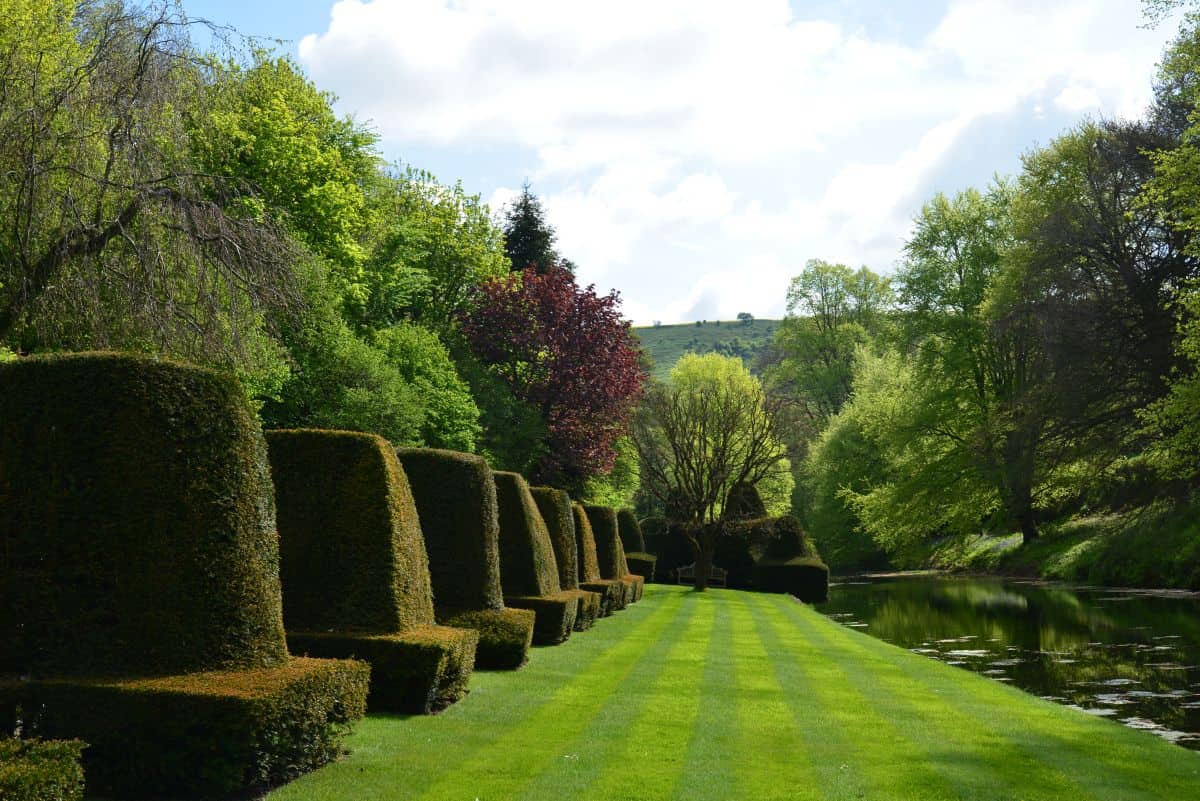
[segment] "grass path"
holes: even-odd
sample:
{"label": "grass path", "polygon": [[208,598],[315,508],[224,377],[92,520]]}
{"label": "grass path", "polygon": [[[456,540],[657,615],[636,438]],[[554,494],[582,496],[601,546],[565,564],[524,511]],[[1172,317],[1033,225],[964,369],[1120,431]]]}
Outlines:
{"label": "grass path", "polygon": [[528,666],[520,671],[476,674],[469,697],[436,717],[368,717],[349,739],[350,757],[273,792],[271,801],[348,801],[367,798],[481,801],[667,801],[916,799],[990,801],[1195,801],[1200,798],[1200,755],[1139,732],[1037,699],[997,682],[921,657],[836,624],[783,596],[716,590],[703,594],[650,584],[644,600],[556,648],[536,649]]}

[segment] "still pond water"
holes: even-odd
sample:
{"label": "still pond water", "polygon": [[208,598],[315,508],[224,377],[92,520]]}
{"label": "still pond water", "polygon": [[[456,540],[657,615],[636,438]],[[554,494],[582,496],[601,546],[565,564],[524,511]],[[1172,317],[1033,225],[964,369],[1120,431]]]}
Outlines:
{"label": "still pond water", "polygon": [[1036,695],[1151,732],[1186,747],[1200,750],[1200,599],[1197,595],[1070,586],[1029,581],[906,575],[883,577],[845,578],[830,586],[830,601],[816,608],[839,622],[918,653],[1012,684]]}

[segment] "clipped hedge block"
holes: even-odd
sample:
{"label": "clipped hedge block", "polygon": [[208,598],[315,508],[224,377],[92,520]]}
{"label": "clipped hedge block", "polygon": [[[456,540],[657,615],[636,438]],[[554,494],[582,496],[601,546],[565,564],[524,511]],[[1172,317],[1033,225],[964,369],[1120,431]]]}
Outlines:
{"label": "clipped hedge block", "polygon": [[755,564],[764,559],[783,561],[798,557],[818,557],[817,553],[798,519],[789,515],[778,517],[765,517],[728,522],[725,533],[717,537],[713,563],[728,570],[728,586],[732,588],[749,589],[754,587]]}
{"label": "clipped hedge block", "polygon": [[645,582],[652,582],[654,579],[657,561],[657,557],[651,553],[639,552],[628,552],[626,555],[626,561],[631,574],[642,577]]}
{"label": "clipped hedge block", "polygon": [[625,600],[626,606],[637,602],[642,599],[644,590],[644,579],[640,576],[632,574],[628,574],[620,579],[621,582],[625,589]]}
{"label": "clipped hedge block", "polygon": [[632,509],[622,509],[617,512],[618,532],[624,549],[627,554],[634,552],[647,552],[647,548],[641,527],[636,515]]}
{"label": "clipped hedge block", "polygon": [[757,589],[767,592],[789,593],[805,603],[820,603],[828,600],[829,568],[817,558],[809,557],[798,557],[788,560],[763,559],[756,566],[754,573],[754,582]]}
{"label": "clipped hedge block", "polygon": [[361,659],[370,665],[372,674],[368,704],[372,711],[418,714],[428,714],[438,711],[455,702],[466,694],[472,673],[479,634],[474,630],[432,625],[408,629],[398,634],[371,635],[340,633],[288,633],[288,646],[293,653],[316,657]]}
{"label": "clipped hedge block", "polygon": [[490,670],[506,670],[519,668],[527,661],[534,634],[535,612],[526,609],[507,608],[496,610],[437,610],[438,622],[446,626],[471,630],[477,633],[478,639],[475,655],[475,668]]}
{"label": "clipped hedge block", "polygon": [[592,529],[596,550],[600,577],[607,579],[620,579],[630,573],[625,559],[624,550],[619,535],[616,512],[611,507],[584,505],[584,509]]}
{"label": "clipped hedge block", "polygon": [[570,498],[566,491],[548,487],[532,487],[531,492],[548,532],[554,552],[558,569],[560,587],[565,590],[579,588],[578,547],[576,541],[574,517]]}
{"label": "clipped hedge block", "polygon": [[339,756],[342,733],[364,714],[369,682],[369,666],[360,662],[294,658],[280,666],[248,670],[209,672],[144,679],[52,679],[0,684],[0,725],[11,731],[18,707],[22,708],[26,729],[41,737],[78,737],[89,744],[82,757],[89,794],[122,797],[221,797],[290,780]]}
{"label": "clipped hedge block", "polygon": [[558,568],[548,531],[525,479],[515,472],[495,471],[494,476],[499,517],[500,570],[502,590],[506,599],[510,596],[550,596],[560,592]]}
{"label": "clipped hedge block", "polygon": [[580,503],[574,502],[572,508],[576,534],[577,554],[580,586],[601,581],[601,575],[594,533],[588,516],[584,508]]}
{"label": "clipped hedge block", "polygon": [[624,609],[627,604],[625,586],[620,580],[597,580],[599,581],[581,583],[580,589],[592,592],[600,596],[601,600],[600,617],[607,617],[618,611]]}
{"label": "clipped hedge block", "polygon": [[395,451],[407,476],[416,504],[428,556],[435,606],[441,609],[466,610],[503,609],[499,553],[499,528],[495,487],[491,469],[484,458],[475,455],[437,449],[402,448]]}
{"label": "clipped hedge block", "polygon": [[602,616],[602,594],[595,592],[581,589],[565,590],[563,592],[572,592],[578,597],[578,602],[574,627],[574,631],[585,631],[591,628],[597,619]]}
{"label": "clipped hedge block", "polygon": [[532,610],[536,614],[533,635],[533,645],[556,645],[565,642],[569,637],[574,627],[579,601],[577,590],[567,590],[551,594],[535,596],[506,596],[505,600],[507,605],[515,608]]}
{"label": "clipped hedge block", "polygon": [[27,740],[9,738],[0,740],[0,799],[7,801],[82,801],[84,789],[84,774],[80,760],[85,744],[77,740]]}
{"label": "clipped hedge block", "polygon": [[282,620],[274,504],[265,445],[257,420],[236,380],[213,371],[130,355],[93,353],[32,357],[0,364],[0,537],[0,670],[35,676],[141,675],[284,666],[287,659]]}
{"label": "clipped hedge block", "polygon": [[722,513],[722,517],[726,519],[743,519],[762,518],[767,516],[767,511],[764,503],[755,485],[743,482],[737,482],[730,489],[725,499]]}
{"label": "clipped hedge block", "polygon": [[435,622],[428,564],[415,504],[406,477],[389,442],[378,436],[356,432],[305,429],[268,431],[266,435],[275,488],[280,543],[284,617],[286,631],[335,631],[344,633],[391,634]]}

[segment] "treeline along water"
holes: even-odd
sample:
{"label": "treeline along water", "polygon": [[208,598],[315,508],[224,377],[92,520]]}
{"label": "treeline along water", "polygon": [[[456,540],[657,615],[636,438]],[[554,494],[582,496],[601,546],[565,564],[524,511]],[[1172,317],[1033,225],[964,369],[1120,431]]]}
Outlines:
{"label": "treeline along water", "polygon": [[1197,594],[1070,586],[1028,581],[912,575],[845,579],[830,588],[830,601],[819,608],[835,620],[916,652],[1012,684],[1038,696],[1143,729],[1194,750],[1200,750],[1200,598]]}

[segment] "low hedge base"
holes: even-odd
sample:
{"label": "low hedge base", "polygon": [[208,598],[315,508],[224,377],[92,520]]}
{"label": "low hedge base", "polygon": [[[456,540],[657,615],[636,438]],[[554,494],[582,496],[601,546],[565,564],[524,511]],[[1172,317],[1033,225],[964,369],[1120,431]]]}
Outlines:
{"label": "low hedge base", "polygon": [[527,609],[469,610],[439,610],[435,611],[438,622],[445,626],[474,630],[479,636],[474,666],[477,670],[510,670],[520,668],[527,661],[534,634],[536,613]]}
{"label": "low hedge base", "polygon": [[621,577],[621,582],[625,586],[626,602],[626,606],[641,601],[643,595],[645,579],[642,576],[633,574],[627,574]]}
{"label": "low hedge base", "polygon": [[657,557],[653,554],[645,552],[626,552],[626,560],[631,574],[641,576],[645,582],[653,582],[657,560]]}
{"label": "low hedge base", "polygon": [[756,564],[754,572],[754,581],[756,589],[766,592],[787,593],[806,603],[818,603],[828,600],[829,568],[818,559],[810,557],[799,557],[788,560],[763,559]]}
{"label": "low hedge base", "polygon": [[573,589],[548,595],[538,596],[519,596],[505,597],[506,606],[521,609],[533,610],[536,616],[533,637],[533,645],[555,645],[565,642],[569,637],[574,625],[579,601]]}
{"label": "low hedge base", "polygon": [[81,739],[89,744],[82,757],[88,794],[119,797],[223,797],[282,783],[338,757],[342,734],[365,713],[370,667],[358,661],[293,658],[279,667],[134,679],[54,679],[0,682],[0,725],[11,732],[20,708],[26,732],[40,737]]}
{"label": "low hedge base", "polygon": [[479,634],[473,630],[443,626],[420,626],[395,634],[379,635],[315,632],[289,632],[287,636],[289,651],[300,655],[328,658],[352,658],[367,662],[372,667],[368,708],[372,712],[427,714],[442,710],[467,694],[474,663]]}
{"label": "low hedge base", "polygon": [[574,631],[578,632],[590,629],[601,615],[602,597],[599,593],[586,590],[565,590],[574,594],[578,597],[578,602],[574,627]]}
{"label": "low hedge base", "polygon": [[598,593],[601,597],[601,608],[600,617],[607,617],[625,607],[625,595],[624,584],[617,580],[608,580],[602,579],[594,581],[581,581],[580,589]]}
{"label": "low hedge base", "polygon": [[28,740],[9,738],[0,740],[0,799],[7,801],[82,801],[84,790],[84,774],[80,759],[85,744],[77,740]]}

